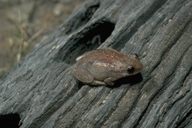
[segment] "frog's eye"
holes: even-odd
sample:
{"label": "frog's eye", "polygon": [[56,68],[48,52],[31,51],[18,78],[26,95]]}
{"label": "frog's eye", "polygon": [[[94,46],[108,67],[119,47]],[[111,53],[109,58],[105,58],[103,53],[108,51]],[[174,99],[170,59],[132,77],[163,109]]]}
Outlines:
{"label": "frog's eye", "polygon": [[128,67],[127,72],[130,74],[134,73],[134,67]]}

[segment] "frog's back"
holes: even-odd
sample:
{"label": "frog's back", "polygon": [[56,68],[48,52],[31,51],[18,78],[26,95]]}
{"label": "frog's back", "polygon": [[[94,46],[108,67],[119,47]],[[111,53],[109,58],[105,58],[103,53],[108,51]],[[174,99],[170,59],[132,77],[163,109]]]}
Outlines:
{"label": "frog's back", "polygon": [[123,54],[116,51],[117,50],[109,49],[99,49],[89,52],[86,53],[80,57],[81,58],[77,60],[88,62],[86,61],[93,61],[97,60],[95,61],[99,62],[111,63],[115,61],[120,61],[122,58],[122,60],[126,58],[126,55]]}

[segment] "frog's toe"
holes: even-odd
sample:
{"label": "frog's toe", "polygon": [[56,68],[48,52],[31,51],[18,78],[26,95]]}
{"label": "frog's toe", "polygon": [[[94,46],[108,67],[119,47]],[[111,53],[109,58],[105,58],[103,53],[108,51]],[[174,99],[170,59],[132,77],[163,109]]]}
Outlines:
{"label": "frog's toe", "polygon": [[105,86],[107,84],[101,81],[94,80],[92,84],[93,85],[97,86],[98,85],[104,85]]}
{"label": "frog's toe", "polygon": [[111,80],[111,76],[110,78],[108,78],[104,80],[105,84],[109,86],[113,86],[114,84],[115,83]]}

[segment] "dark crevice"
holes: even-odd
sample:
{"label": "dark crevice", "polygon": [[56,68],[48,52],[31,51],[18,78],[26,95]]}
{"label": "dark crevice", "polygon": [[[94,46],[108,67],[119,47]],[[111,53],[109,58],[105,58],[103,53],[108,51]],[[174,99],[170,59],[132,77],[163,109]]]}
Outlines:
{"label": "dark crevice", "polygon": [[[127,118],[130,118],[132,111],[134,111],[135,108],[141,96],[141,94],[139,94],[136,98],[136,99],[133,103],[133,104],[130,109],[129,112],[128,114],[127,112],[127,117],[125,117],[125,118],[121,120],[121,122],[118,127],[122,127],[127,123],[125,122],[129,119]],[[133,122],[134,128],[137,123],[138,125],[138,120],[136,123],[134,123]],[[144,113],[146,110],[145,108]],[[140,121],[141,116],[139,119]],[[146,106],[146,108],[147,108],[147,107]]]}
{"label": "dark crevice", "polygon": [[183,128],[189,124],[192,118],[192,108],[181,121],[177,124],[176,128]]}
{"label": "dark crevice", "polygon": [[[142,81],[142,77],[140,73],[139,74],[132,76],[127,77],[120,79],[115,82],[115,86],[114,84],[113,87],[109,86],[106,86],[111,89],[119,87],[117,88],[123,88],[125,90],[121,96],[116,103],[116,104],[120,104],[119,103],[126,94],[127,92],[131,86],[137,84]],[[111,110],[111,112],[109,112],[107,116],[101,119],[96,123],[96,127],[100,127],[109,119],[112,114],[113,114],[114,110]],[[128,86],[125,84],[129,83],[130,85]],[[98,86],[93,86],[96,87]],[[99,96],[101,96],[100,94]]]}
{"label": "dark crevice", "polygon": [[[144,117],[145,119],[145,117],[148,112],[147,111],[151,109],[152,105],[150,104],[154,104],[153,103],[157,98],[157,97],[161,96],[170,85],[170,82],[165,81],[163,84],[163,85],[167,85],[168,86],[164,86],[158,89],[157,91],[151,99],[149,99],[150,103],[149,101],[148,105],[144,111],[144,113],[143,111],[141,115],[143,115],[139,117],[139,119],[136,124],[138,125],[134,126],[135,127],[140,127],[140,121],[141,123]],[[184,97],[181,97],[175,101],[168,106],[166,107],[169,109],[171,109],[172,105],[173,107],[175,103],[182,98]],[[155,128],[158,124],[158,122],[155,122]],[[175,89],[171,91],[173,92],[174,93],[176,89]],[[185,77],[184,79],[181,81],[184,81]],[[167,113],[162,114],[164,115]],[[175,72],[171,73],[174,74],[174,73]],[[189,74],[185,75],[188,76],[188,75]],[[168,78],[170,77],[169,75]]]}
{"label": "dark crevice", "polygon": [[91,6],[86,9],[84,13],[78,14],[74,17],[70,20],[72,21],[69,20],[64,26],[65,29],[64,30],[66,34],[69,34],[75,30],[76,30],[87,23],[92,17],[93,15],[99,7],[100,5],[101,4],[97,3],[96,4]]}
{"label": "dark crevice", "polygon": [[[159,59],[156,63],[152,68],[152,70],[148,73],[150,74],[156,70],[156,68],[163,62],[160,60],[164,60],[167,56],[167,54],[173,46],[177,43],[180,43],[178,42],[179,40],[183,35],[183,34],[187,29],[189,25],[191,20],[189,20],[182,29],[181,28],[179,32],[174,34],[175,35],[176,35],[173,40],[169,39],[171,40],[170,44],[167,45],[167,46],[162,52]],[[184,51],[183,55],[182,54],[177,63],[177,64],[174,65],[178,66],[178,63],[180,63],[182,59],[182,56],[186,53]],[[178,67],[174,67],[175,69]],[[188,51],[187,49],[186,51]]]}
{"label": "dark crevice", "polygon": [[[140,127],[141,124],[140,124],[142,121],[144,117],[145,117],[152,105],[151,105],[153,102],[156,96],[156,94],[154,94],[149,100],[149,102],[146,107],[141,114],[138,119],[134,124],[134,128]],[[139,100],[141,98],[141,94],[138,99]],[[158,91],[157,90],[157,92],[158,92]],[[139,101],[137,101],[137,102],[138,102]],[[135,109],[135,106],[134,107]]]}
{"label": "dark crevice", "polygon": [[141,117],[140,115],[138,119],[135,123],[134,128],[139,128],[140,126],[139,125],[141,121],[143,118],[144,116],[145,118],[145,115],[147,112],[150,106],[151,102],[146,106],[146,107],[142,113],[141,112]]}
{"label": "dark crevice", "polygon": [[[99,119],[95,125],[95,127],[101,127],[105,125],[103,124],[107,122],[107,121],[115,111],[118,105],[126,94],[129,89],[130,89],[131,85],[130,86],[124,85],[123,85],[119,87],[119,89],[123,89],[125,91],[123,91],[121,96],[117,99],[116,100],[116,104],[115,102],[116,106],[115,104],[111,110],[110,108],[110,111],[106,113],[108,115],[102,116],[102,118],[100,120]],[[106,86],[111,89],[115,88],[117,87],[114,87]],[[112,95],[110,93],[104,97],[108,97],[108,95]]]}
{"label": "dark crevice", "polygon": [[119,43],[117,43],[111,47],[117,50],[119,50],[123,48],[125,43],[137,32],[140,27],[141,26],[150,18],[151,18],[152,15],[160,8],[162,7],[167,0],[164,0],[160,1],[156,0],[156,2],[152,2],[154,3],[148,8],[149,9],[145,11],[147,12],[145,12],[139,17],[138,17],[136,21],[133,21],[135,22],[131,24],[130,27],[125,27],[128,29],[124,30],[124,31],[121,37],[120,37],[115,41]]}
{"label": "dark crevice", "polygon": [[[80,92],[77,93],[81,93],[81,97],[79,98],[77,102],[78,102],[87,94],[90,89],[89,87],[87,87],[83,88]],[[66,115],[76,106],[73,104],[77,104],[76,103],[72,103],[72,105],[68,106],[67,107],[62,113],[64,119],[65,115]],[[62,119],[60,118],[58,118],[55,120],[56,124],[60,124],[58,123],[61,122]],[[68,99],[75,97],[74,96],[73,94],[73,96],[71,95]],[[78,95],[80,94],[76,94],[74,95]],[[66,102],[68,102],[67,99]],[[56,126],[57,128],[57,125]]]}
{"label": "dark crevice", "polygon": [[20,115],[19,117],[19,114],[16,113],[14,114],[0,115],[0,128],[19,128],[19,127],[21,124],[20,120],[21,121]]}
{"label": "dark crevice", "polygon": [[[140,127],[140,123],[142,120],[144,116],[145,118],[145,115],[149,109],[151,105],[151,102],[153,102],[153,98],[154,99],[156,95],[154,94],[149,100],[149,102],[143,110],[143,113],[142,111],[138,119],[139,120],[137,120],[133,123],[132,124],[134,128]],[[122,121],[122,122],[119,127],[121,127],[127,123],[124,121],[128,121],[127,120],[130,116],[132,111],[134,111],[135,107],[136,109],[137,104],[141,98],[142,97],[142,93],[140,93],[137,97],[134,103],[133,102],[133,106],[130,108],[130,112],[127,116],[127,118],[124,118]],[[146,83],[145,80],[142,84],[140,91],[141,90],[143,89],[143,85],[147,84]],[[152,82],[152,79],[150,79],[146,81],[150,81],[151,80]]]}
{"label": "dark crevice", "polygon": [[[39,127],[43,125],[44,125],[44,124],[56,111],[60,109],[63,104],[74,95],[75,92],[77,92],[77,88],[74,86],[70,86],[72,87],[68,88],[68,91],[65,91],[65,89],[58,94],[55,98],[56,99],[60,99],[46,107],[44,112],[40,116],[35,119],[34,119],[33,123],[30,124],[30,127],[34,128],[38,126]],[[63,94],[67,94],[67,97],[63,97]]]}
{"label": "dark crevice", "polygon": [[[169,72],[169,73],[165,79],[164,78],[163,84],[164,86],[159,89],[156,95],[158,96],[162,94],[162,92],[165,92],[163,91],[167,89],[166,88],[170,86],[171,85],[169,85],[173,78],[174,75],[175,77],[175,73],[179,67],[180,67],[183,60],[182,60],[186,53],[186,51],[187,53],[190,47],[188,47],[183,53],[179,53],[182,54],[176,63],[174,67],[175,68],[171,70],[173,71]],[[162,61],[159,61],[161,60],[165,60],[165,57],[168,55],[166,55],[168,50],[169,52],[170,50],[173,46],[174,45],[177,43],[178,43],[180,42],[176,42],[181,38],[182,34],[183,33],[185,32],[187,27],[189,23],[189,21],[186,26],[180,31],[177,37],[178,38],[176,38],[171,42],[175,42],[176,43],[171,43],[171,45],[170,46],[166,48],[162,54],[158,62],[153,68],[153,70],[149,73],[151,74],[157,67],[161,65]],[[188,76],[187,74],[186,76]]]}
{"label": "dark crevice", "polygon": [[[152,105],[155,100],[158,96],[162,94],[162,93],[161,89],[159,89],[155,92],[157,93],[153,93],[155,94],[149,99],[149,103],[148,104],[140,116],[135,124],[134,128],[140,127],[141,123],[143,119],[143,117],[144,119],[146,115],[147,117],[148,112],[152,107],[154,105]],[[156,122],[153,124],[157,125],[159,123]],[[140,99],[141,95],[140,95],[138,99]]]}
{"label": "dark crevice", "polygon": [[[98,92],[95,97],[96,98],[93,98],[89,104],[88,103],[86,110],[79,116],[84,117],[86,117],[86,115],[92,108],[93,105],[94,107],[96,103],[97,104],[100,99],[101,101],[101,97],[106,97],[106,94],[108,94],[110,90],[106,89],[103,87],[100,88],[104,88]],[[70,127],[77,127],[77,126],[79,122],[79,120],[78,122],[77,120],[73,122]],[[85,119],[83,118],[81,121],[82,121]],[[93,88],[92,86],[91,88]]]}
{"label": "dark crevice", "polygon": [[[168,75],[167,76],[164,82],[164,85],[166,86],[162,87],[161,91],[164,92],[169,85],[168,84],[172,82],[171,80],[173,79],[176,74],[177,70],[179,70],[181,67],[183,60],[185,56],[186,53],[187,55],[187,53],[190,48],[189,46],[188,50],[187,48],[184,53],[182,53],[181,57],[180,57],[174,67],[174,70]],[[189,74],[190,73],[190,69],[183,79],[182,82],[183,84],[183,82]]]}
{"label": "dark crevice", "polygon": [[[87,27],[82,31],[73,37],[72,38],[67,44],[69,46],[64,47],[59,51],[57,59],[60,61],[63,61],[68,64],[73,64],[76,62],[76,58],[86,52],[91,50],[96,49],[109,37],[114,29],[114,24],[106,20],[101,20],[96,23],[91,25],[92,26]],[[68,49],[68,51],[65,50]]]}
{"label": "dark crevice", "polygon": [[[134,109],[139,101],[139,100],[142,95],[140,92],[137,96],[136,100],[133,102],[133,104],[130,109],[128,113],[127,112],[127,116],[123,119],[122,118],[121,122],[118,127],[123,127],[123,125],[124,125],[126,120],[130,117],[132,111],[134,111]],[[139,90],[142,90],[143,86],[144,85],[148,82],[146,81],[150,81],[151,79],[152,78],[148,78],[146,79],[145,77],[144,81],[142,77],[141,80],[142,78],[142,82],[143,83],[139,84],[138,88],[139,86]],[[138,77],[142,74],[137,74],[140,75],[136,77]],[[145,108],[144,112],[146,110]],[[140,80],[139,82],[141,82]],[[148,106],[147,107],[148,109]],[[140,119],[139,120],[140,122]]]}
{"label": "dark crevice", "polygon": [[[109,117],[113,117],[111,116],[116,112],[116,108],[117,109],[119,104],[127,93],[128,90],[130,89],[132,85],[127,86],[126,84],[122,85],[117,87],[121,88],[125,90],[122,94],[121,96],[116,102],[117,105],[113,107],[115,108],[111,109],[111,110],[106,117],[102,120],[101,121],[103,122],[99,123],[98,121],[97,125],[99,125],[104,126],[106,122],[111,118]],[[110,86],[109,88],[111,88]]]}

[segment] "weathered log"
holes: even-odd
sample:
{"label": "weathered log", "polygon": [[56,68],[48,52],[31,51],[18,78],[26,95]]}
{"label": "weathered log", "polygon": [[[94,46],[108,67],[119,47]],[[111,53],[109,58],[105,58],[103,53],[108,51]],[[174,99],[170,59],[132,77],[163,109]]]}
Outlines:
{"label": "weathered log", "polygon": [[[131,0],[89,0],[78,9],[59,27],[46,39],[9,72],[5,78],[0,81],[0,125],[8,126],[7,120],[12,120],[22,128],[64,128],[68,127],[105,128],[118,128],[116,127],[131,128],[135,127],[144,128],[192,128],[192,28],[192,0]],[[126,54],[133,53],[137,53],[141,59],[144,68],[140,74],[129,78],[123,79],[118,82],[118,87],[111,88],[104,86],[93,87],[88,85],[81,85],[72,75],[76,57],[86,52],[97,48],[112,48]]]}

